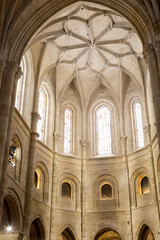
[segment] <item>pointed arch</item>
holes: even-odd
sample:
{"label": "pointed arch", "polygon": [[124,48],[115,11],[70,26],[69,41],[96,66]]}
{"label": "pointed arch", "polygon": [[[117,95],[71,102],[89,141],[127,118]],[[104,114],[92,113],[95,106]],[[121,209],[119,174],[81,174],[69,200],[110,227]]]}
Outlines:
{"label": "pointed arch", "polygon": [[39,140],[45,143],[46,143],[47,135],[47,130],[48,116],[49,104],[49,100],[48,93],[45,87],[41,85],[39,91],[39,107],[38,112],[40,116],[40,119],[38,120],[37,131],[39,134]]}
{"label": "pointed arch", "polygon": [[107,228],[103,228],[95,235],[94,240],[98,240],[109,239],[113,239],[111,238],[115,239],[114,238],[118,240],[122,240],[123,239],[119,234],[118,232],[109,227],[105,227]]}
{"label": "pointed arch", "polygon": [[61,233],[57,239],[58,240],[76,240],[75,234],[71,227],[68,225],[61,231]]}
{"label": "pointed arch", "polygon": [[22,114],[23,108],[24,95],[25,87],[26,80],[27,68],[26,58],[27,57],[23,56],[20,63],[20,66],[23,74],[22,75],[18,80],[17,85],[16,95],[15,104],[16,109]]}
{"label": "pointed arch", "polygon": [[147,223],[143,221],[140,226],[138,230],[137,236],[137,240],[155,240],[155,236],[152,230],[149,226],[148,223]]}
{"label": "pointed arch", "polygon": [[32,222],[30,226],[30,239],[33,240],[44,240],[45,238],[45,230],[44,225],[41,219],[39,218],[41,217],[36,217],[38,218],[35,218]]}

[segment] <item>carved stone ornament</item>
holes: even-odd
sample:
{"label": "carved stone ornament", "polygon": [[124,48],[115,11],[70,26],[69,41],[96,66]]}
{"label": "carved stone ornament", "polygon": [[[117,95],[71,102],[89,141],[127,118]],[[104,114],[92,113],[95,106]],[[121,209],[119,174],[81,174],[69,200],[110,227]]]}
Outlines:
{"label": "carved stone ornament", "polygon": [[88,144],[87,140],[80,140],[81,146],[82,147],[87,147],[88,145]]}
{"label": "carved stone ornament", "polygon": [[145,45],[143,51],[143,55],[144,57],[147,61],[152,58],[155,58],[155,52],[154,47],[152,43]]}
{"label": "carved stone ornament", "polygon": [[22,69],[21,71],[21,67],[19,67],[15,75],[15,79],[17,80],[20,79],[23,74]]}
{"label": "carved stone ornament", "polygon": [[37,120],[41,119],[39,113],[37,112],[32,112],[32,120]]}
{"label": "carved stone ornament", "polygon": [[5,69],[4,68],[6,67],[6,62],[2,60],[0,60],[0,69],[1,71]]}
{"label": "carved stone ornament", "polygon": [[60,134],[56,133],[53,133],[53,136],[55,140],[58,140],[60,138]]}

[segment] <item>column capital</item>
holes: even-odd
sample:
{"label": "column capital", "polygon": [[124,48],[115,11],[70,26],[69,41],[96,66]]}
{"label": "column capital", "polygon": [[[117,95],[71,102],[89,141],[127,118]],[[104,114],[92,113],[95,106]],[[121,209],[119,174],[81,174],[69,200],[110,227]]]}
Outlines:
{"label": "column capital", "polygon": [[119,139],[123,142],[126,142],[127,140],[127,136],[123,136]]}
{"label": "column capital", "polygon": [[148,43],[150,44],[146,44],[144,47],[143,51],[143,55],[146,60],[148,60],[152,58],[155,58],[155,52],[154,47],[152,43]]}
{"label": "column capital", "polygon": [[156,40],[158,41],[154,41],[154,46],[156,50],[156,51],[160,51],[160,40]]}
{"label": "column capital", "polygon": [[60,138],[60,134],[56,133],[53,133],[53,136],[55,140],[58,140]]}
{"label": "column capital", "polygon": [[6,66],[6,61],[0,60],[0,70],[4,70],[4,69]]}
{"label": "column capital", "polygon": [[18,78],[19,80],[23,74],[21,67],[18,67],[18,68],[15,75],[15,78],[18,82]]}
{"label": "column capital", "polygon": [[88,144],[87,140],[80,140],[81,147],[87,147],[88,145]]}
{"label": "column capital", "polygon": [[17,62],[13,61],[6,61],[6,68],[7,72],[13,72],[14,73],[15,71],[15,74],[17,70],[19,66],[19,64]]}
{"label": "column capital", "polygon": [[37,112],[32,112],[32,120],[37,120],[41,119],[39,113]]}
{"label": "column capital", "polygon": [[146,134],[150,133],[150,125],[145,125],[144,127],[144,131]]}

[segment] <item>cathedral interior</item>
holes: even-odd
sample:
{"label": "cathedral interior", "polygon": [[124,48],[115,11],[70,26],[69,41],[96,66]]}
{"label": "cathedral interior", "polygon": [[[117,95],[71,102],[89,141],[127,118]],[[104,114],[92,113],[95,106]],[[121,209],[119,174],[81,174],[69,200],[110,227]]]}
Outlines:
{"label": "cathedral interior", "polygon": [[0,240],[137,240],[160,240],[160,0],[90,0],[86,1],[68,0],[0,0],[0,157]]}

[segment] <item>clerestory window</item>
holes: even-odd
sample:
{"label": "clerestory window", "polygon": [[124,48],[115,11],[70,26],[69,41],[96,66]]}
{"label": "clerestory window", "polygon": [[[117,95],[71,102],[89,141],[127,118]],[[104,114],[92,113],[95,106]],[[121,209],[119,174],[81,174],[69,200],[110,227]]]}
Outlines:
{"label": "clerestory window", "polygon": [[68,154],[72,152],[72,133],[73,123],[72,125],[73,119],[72,121],[73,117],[73,112],[71,108],[69,107],[67,107],[64,112],[64,147],[63,149],[64,153],[68,153]]}
{"label": "clerestory window", "polygon": [[38,113],[39,111],[40,118],[38,122],[37,131],[39,134],[39,140],[40,140],[44,142],[45,142],[46,138],[47,126],[47,121],[48,105],[48,98],[47,91],[44,89],[46,88],[40,87],[39,94],[39,108]]}
{"label": "clerestory window", "polygon": [[22,114],[23,107],[24,93],[25,88],[26,72],[26,64],[25,57],[23,57],[20,64],[21,69],[23,73],[23,74],[19,80],[18,79],[17,86],[16,97],[15,102],[15,106],[20,113]]}
{"label": "clerestory window", "polygon": [[138,100],[136,100],[135,102],[134,100],[133,106],[133,110],[134,126],[135,140],[135,144],[136,148],[140,148],[144,146],[144,141],[143,126],[142,119],[141,106]]}
{"label": "clerestory window", "polygon": [[110,108],[104,105],[103,105],[99,107],[96,112],[96,130],[97,148],[97,154],[100,155],[104,155],[110,153],[112,153],[112,144],[111,127],[111,112]]}

